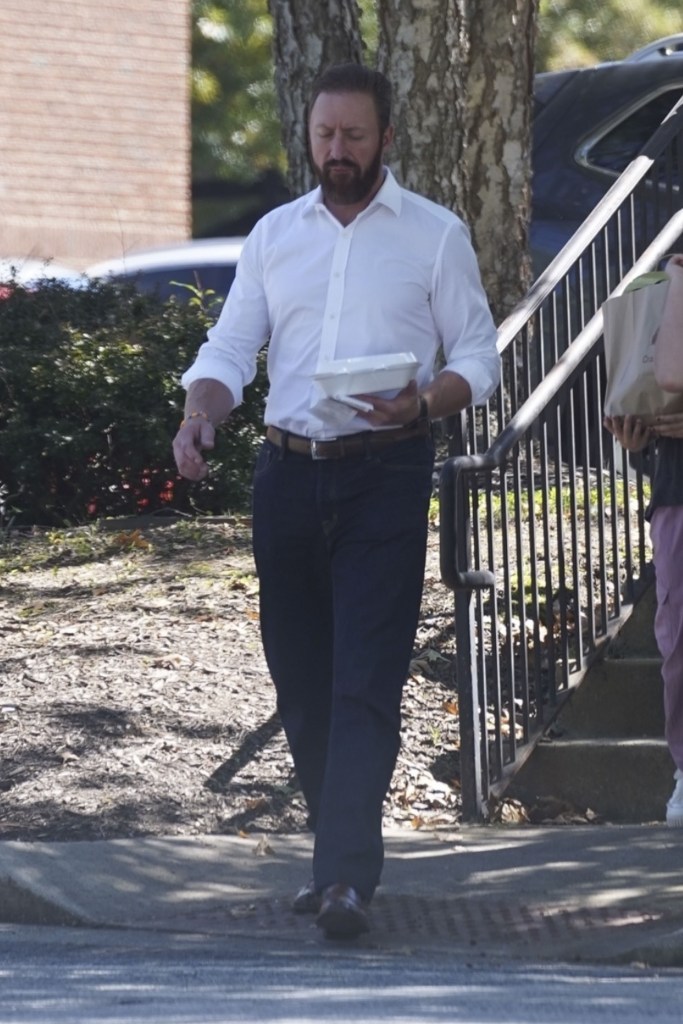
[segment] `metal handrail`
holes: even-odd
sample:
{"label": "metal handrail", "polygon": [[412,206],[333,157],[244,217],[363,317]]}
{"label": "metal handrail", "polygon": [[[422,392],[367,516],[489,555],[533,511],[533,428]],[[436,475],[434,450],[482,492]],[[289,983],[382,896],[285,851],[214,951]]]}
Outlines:
{"label": "metal handrail", "polygon": [[603,231],[609,220],[643,180],[664,147],[681,128],[683,121],[683,95],[669,113],[638,155],[629,164],[593,209],[590,216],[577,230],[569,241],[547,266],[531,287],[525,297],[503,321],[498,330],[498,351],[504,351],[547,298],[562,281],[575,264],[577,259]]}
{"label": "metal handrail", "polygon": [[[605,447],[601,429],[604,380],[601,307],[607,296],[620,294],[634,277],[654,266],[683,236],[683,198],[673,170],[683,168],[683,96],[643,149],[498,330],[498,346],[503,362],[503,382],[483,409],[464,412],[456,421],[440,480],[441,579],[454,590],[456,655],[455,667],[460,715],[460,776],[464,820],[485,817],[490,790],[513,770],[520,754],[529,750],[566,694],[584,672],[612,624],[624,614],[622,588],[628,594],[646,574],[647,540],[643,519],[647,486],[642,465],[633,467],[624,452],[619,472],[615,443]],[[549,551],[553,528],[556,533],[554,555]]]}
{"label": "metal handrail", "polygon": [[[464,485],[461,478],[472,473],[490,473],[502,467],[514,448],[568,381],[579,369],[603,333],[603,311],[599,309],[567,350],[562,354],[530,396],[513,416],[483,455],[451,457],[444,462],[439,483],[442,522],[453,522],[457,517],[457,495],[462,500]],[[495,576],[488,570],[464,568],[461,562],[463,546],[453,543],[452,531],[444,531],[441,537],[440,555],[442,580],[451,589],[475,589],[495,585]],[[636,277],[654,268],[671,250],[683,234],[683,211],[678,211],[611,293],[610,297],[621,295]]]}

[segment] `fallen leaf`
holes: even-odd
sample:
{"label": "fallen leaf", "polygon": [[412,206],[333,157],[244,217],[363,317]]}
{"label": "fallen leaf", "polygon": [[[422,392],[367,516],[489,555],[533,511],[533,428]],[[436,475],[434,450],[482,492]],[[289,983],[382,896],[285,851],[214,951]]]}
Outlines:
{"label": "fallen leaf", "polygon": [[170,655],[170,654],[155,658],[152,662],[152,667],[156,668],[173,669],[177,669],[181,667],[182,663],[182,658],[178,655]]}
{"label": "fallen leaf", "polygon": [[504,799],[493,808],[491,818],[493,822],[504,824],[514,824],[529,823],[530,819],[526,808],[520,801],[512,799]]}
{"label": "fallen leaf", "polygon": [[250,811],[261,809],[268,806],[268,801],[266,797],[261,795],[261,796],[256,797],[249,800],[245,803],[245,810]]}
{"label": "fallen leaf", "polygon": [[123,531],[114,537],[113,543],[124,550],[139,549],[150,549],[152,546],[151,542],[144,537],[139,529],[129,531]]}
{"label": "fallen leaf", "polygon": [[79,756],[72,751],[68,750],[58,752],[63,764],[72,763],[79,760]]}

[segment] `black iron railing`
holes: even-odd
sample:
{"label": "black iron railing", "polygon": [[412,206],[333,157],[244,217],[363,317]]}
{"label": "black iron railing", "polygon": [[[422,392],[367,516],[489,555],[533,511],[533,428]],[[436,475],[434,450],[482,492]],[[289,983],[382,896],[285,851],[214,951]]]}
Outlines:
{"label": "black iron railing", "polygon": [[459,699],[463,817],[472,821],[486,816],[489,794],[523,759],[605,641],[623,619],[641,581],[647,577],[650,558],[644,515],[650,485],[641,460],[628,459],[601,428],[604,381],[601,305],[610,294],[619,294],[635,276],[656,266],[666,254],[683,246],[683,98],[645,147],[499,330],[499,348],[503,362],[503,383],[484,408],[463,413],[451,438],[451,455],[441,470],[441,573],[455,597],[456,677]]}

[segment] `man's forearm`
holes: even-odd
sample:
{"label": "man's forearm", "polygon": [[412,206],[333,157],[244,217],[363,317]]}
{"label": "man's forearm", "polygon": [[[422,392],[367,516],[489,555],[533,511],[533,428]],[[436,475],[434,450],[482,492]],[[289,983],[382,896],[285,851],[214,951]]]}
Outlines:
{"label": "man's forearm", "polygon": [[184,416],[186,420],[197,416],[207,419],[213,426],[217,426],[228,418],[234,407],[234,399],[232,393],[225,385],[218,381],[210,379],[199,379],[190,384],[186,396]]}
{"label": "man's forearm", "polygon": [[465,379],[457,373],[448,370],[444,370],[421,392],[427,402],[430,419],[440,419],[454,414],[469,406],[472,400],[471,388]]}

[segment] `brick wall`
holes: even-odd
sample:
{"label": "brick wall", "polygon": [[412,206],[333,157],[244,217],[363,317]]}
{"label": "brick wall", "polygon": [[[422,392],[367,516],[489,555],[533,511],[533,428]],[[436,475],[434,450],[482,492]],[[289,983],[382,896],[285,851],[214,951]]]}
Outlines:
{"label": "brick wall", "polygon": [[185,239],[191,234],[189,87],[190,37],[189,0],[2,0],[0,7],[0,255],[48,257],[80,269],[92,261],[138,248]]}

